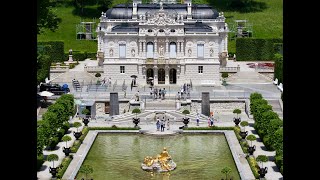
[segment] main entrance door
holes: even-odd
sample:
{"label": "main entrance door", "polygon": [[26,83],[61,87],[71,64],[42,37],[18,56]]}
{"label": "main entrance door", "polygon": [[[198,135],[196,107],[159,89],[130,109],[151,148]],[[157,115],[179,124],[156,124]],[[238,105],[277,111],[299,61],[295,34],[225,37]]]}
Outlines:
{"label": "main entrance door", "polygon": [[158,84],[165,84],[165,70],[163,68],[159,68],[161,69],[158,69]]}
{"label": "main entrance door", "polygon": [[147,80],[146,78],[147,84],[150,84],[151,81],[154,77],[154,72],[152,68],[148,68],[150,69],[147,69]]}
{"label": "main entrance door", "polygon": [[170,84],[176,84],[176,69],[172,69],[174,68],[170,69],[169,76]]}

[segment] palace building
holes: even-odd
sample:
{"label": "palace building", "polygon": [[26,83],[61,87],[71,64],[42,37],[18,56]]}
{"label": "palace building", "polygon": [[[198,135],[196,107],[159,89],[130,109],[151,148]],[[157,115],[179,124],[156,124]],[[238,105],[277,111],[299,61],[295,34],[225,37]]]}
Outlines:
{"label": "palace building", "polygon": [[219,13],[209,5],[193,5],[191,0],[185,0],[183,4],[172,4],[164,3],[142,4],[140,0],[133,0],[133,4],[120,4],[102,13],[97,29],[98,48],[97,57],[100,66],[103,66],[104,73],[104,77],[111,78],[114,83],[115,79],[120,85],[124,80],[126,84],[132,83],[132,77],[136,77],[135,81],[139,85],[144,85],[148,83],[152,80],[154,85],[163,84],[175,84],[179,85],[190,82],[194,85],[208,84],[221,86],[219,68],[226,66],[227,52],[227,40],[228,29],[223,12]]}

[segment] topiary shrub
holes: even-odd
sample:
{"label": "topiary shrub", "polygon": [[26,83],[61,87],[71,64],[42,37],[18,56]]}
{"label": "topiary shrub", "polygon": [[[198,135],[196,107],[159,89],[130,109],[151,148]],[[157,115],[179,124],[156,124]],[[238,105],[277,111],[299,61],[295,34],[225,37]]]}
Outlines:
{"label": "topiary shrub", "polygon": [[99,78],[100,76],[101,78],[101,73],[97,72],[95,75],[95,77]]}

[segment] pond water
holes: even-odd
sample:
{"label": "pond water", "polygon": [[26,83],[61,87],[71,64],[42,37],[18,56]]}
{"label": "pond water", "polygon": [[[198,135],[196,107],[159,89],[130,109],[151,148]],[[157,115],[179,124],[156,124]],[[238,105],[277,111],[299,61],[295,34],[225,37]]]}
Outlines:
{"label": "pond water", "polygon": [[[153,136],[138,134],[104,134],[100,133],[96,138],[83,164],[92,165],[94,173],[88,175],[88,179],[92,178],[95,180],[104,180],[108,179],[117,180],[126,180],[133,179],[142,180],[146,179],[177,180],[201,180],[205,179],[216,180],[220,180],[226,176],[220,171],[227,166],[231,168],[231,172],[228,177],[232,177],[233,180],[239,180],[240,177],[233,159],[224,134],[204,134],[165,136]],[[164,173],[157,173],[142,171],[141,164],[146,156],[156,156],[162,152],[164,146],[166,147],[173,160],[177,165],[176,169],[170,172]],[[80,179],[86,175],[78,172],[77,179]]]}

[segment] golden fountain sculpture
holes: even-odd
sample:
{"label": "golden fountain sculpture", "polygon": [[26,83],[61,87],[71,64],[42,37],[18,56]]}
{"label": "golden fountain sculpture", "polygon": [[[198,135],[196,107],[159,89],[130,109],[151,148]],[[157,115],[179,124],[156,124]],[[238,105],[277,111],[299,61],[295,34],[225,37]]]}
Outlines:
{"label": "golden fountain sculpture", "polygon": [[167,147],[164,147],[162,152],[158,155],[154,157],[148,156],[147,155],[144,159],[144,161],[141,165],[142,169],[148,171],[153,171],[166,172],[174,170],[176,167],[176,163],[174,163],[166,148]]}

